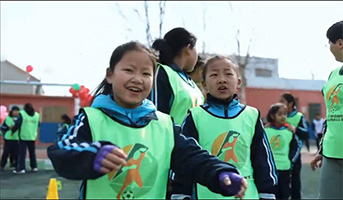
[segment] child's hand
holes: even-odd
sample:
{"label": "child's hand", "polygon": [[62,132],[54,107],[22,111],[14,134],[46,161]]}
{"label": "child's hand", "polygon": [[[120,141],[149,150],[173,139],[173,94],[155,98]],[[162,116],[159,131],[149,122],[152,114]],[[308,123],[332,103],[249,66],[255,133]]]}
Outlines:
{"label": "child's hand", "polygon": [[295,133],[296,130],[295,127],[289,124],[287,127],[288,129],[289,130],[294,133]]}
{"label": "child's hand", "polygon": [[314,172],[316,169],[316,168],[320,168],[322,166],[322,162],[323,156],[319,154],[318,153],[310,163],[311,168]]}
{"label": "child's hand", "polygon": [[221,189],[225,191],[225,193],[232,195],[235,195],[235,198],[238,198],[243,199],[245,195],[245,192],[247,188],[247,181],[243,177],[238,174],[230,172],[221,172],[219,176],[220,183]]}
{"label": "child's hand", "polygon": [[117,170],[121,167],[119,166],[126,164],[127,155],[119,148],[113,145],[103,145],[105,146],[101,147],[96,156],[94,162],[93,168],[97,171],[101,173],[107,174],[113,170]]}

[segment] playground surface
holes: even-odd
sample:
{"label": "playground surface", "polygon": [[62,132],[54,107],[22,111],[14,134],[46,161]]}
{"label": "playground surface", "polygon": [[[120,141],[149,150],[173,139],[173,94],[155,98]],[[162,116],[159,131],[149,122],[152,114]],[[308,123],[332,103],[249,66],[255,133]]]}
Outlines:
{"label": "playground surface", "polygon": [[[62,189],[58,191],[59,197],[61,199],[77,199],[79,194],[79,188],[81,184],[81,181],[69,180],[58,176],[51,166],[51,162],[47,158],[45,148],[36,149],[37,155],[39,171],[35,173],[28,171],[24,174],[13,174],[11,169],[6,168],[5,172],[0,172],[0,199],[45,199],[46,197],[48,184],[51,178],[55,178],[59,181],[61,181]],[[315,154],[316,147],[312,145],[309,153],[303,147],[302,152],[302,163],[303,161],[302,170],[302,195],[303,199],[316,199],[318,194],[319,183],[320,169],[313,172],[310,168],[309,163]]]}

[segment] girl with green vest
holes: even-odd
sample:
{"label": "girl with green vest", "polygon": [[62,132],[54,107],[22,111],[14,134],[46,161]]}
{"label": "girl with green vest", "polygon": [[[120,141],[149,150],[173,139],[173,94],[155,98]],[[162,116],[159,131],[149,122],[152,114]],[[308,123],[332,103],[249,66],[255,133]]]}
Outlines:
{"label": "girl with green vest", "polygon": [[[320,182],[319,199],[343,199],[343,184],[342,180],[343,174],[343,66],[337,68],[332,71],[327,82],[324,86],[322,92],[323,92],[326,108],[326,126],[320,149],[315,157],[311,162],[312,171],[322,166]],[[332,25],[327,31],[326,35],[329,40],[330,48],[331,53],[335,56],[336,61],[343,62],[343,21],[339,21]]]}
{"label": "girl with green vest", "polygon": [[25,163],[26,159],[26,150],[28,149],[29,153],[31,172],[38,172],[37,163],[35,149],[35,142],[37,137],[40,120],[40,114],[35,111],[31,103],[27,103],[24,105],[24,109],[19,111],[19,115],[12,130],[12,132],[18,131],[19,140],[18,159],[18,164],[16,168],[12,173],[19,174],[24,174],[26,171]]}
{"label": "girl with green vest", "polygon": [[14,125],[16,120],[19,115],[19,109],[17,106],[13,106],[10,111],[9,114],[4,121],[2,127],[1,126],[2,129],[4,141],[3,153],[1,159],[0,170],[4,172],[4,168],[6,165],[8,157],[10,157],[10,165],[11,167],[15,167],[17,163],[18,145],[18,131],[14,132],[13,133],[11,129]]}
{"label": "girl with green vest", "polygon": [[[277,175],[274,161],[264,129],[260,119],[260,113],[256,108],[246,105],[241,104],[236,93],[237,87],[242,83],[239,77],[238,66],[224,56],[215,56],[207,61],[203,73],[203,82],[204,88],[208,91],[206,103],[198,107],[192,108],[183,123],[182,129],[184,134],[197,140],[203,148],[221,160],[237,167],[248,182],[248,188],[246,192],[245,198],[250,199],[275,199],[275,195],[277,183]],[[220,194],[214,193],[201,185],[197,184],[192,198],[193,183],[183,176],[176,173],[172,186],[172,199],[176,199],[181,196],[190,198],[205,199],[228,199]]]}
{"label": "girl with green vest", "polygon": [[48,156],[51,160],[54,168],[59,175],[66,178],[76,180],[83,180],[80,192],[80,199],[92,199],[96,198],[107,199],[166,199],[168,173],[170,168],[182,175],[186,176],[190,179],[203,185],[212,191],[227,196],[236,195],[243,198],[247,186],[246,181],[239,173],[234,166],[221,161],[204,150],[192,139],[181,134],[180,127],[174,124],[170,116],[158,111],[152,102],[146,98],[150,92],[154,78],[156,62],[149,49],[137,42],[128,42],[117,47],[111,57],[109,67],[106,71],[106,77],[96,89],[92,105],[83,109],[79,115],[75,125],[70,126],[67,134],[63,135],[62,139],[48,148]]}
{"label": "girl with green vest", "polygon": [[185,29],[183,28],[174,28],[165,34],[164,38],[155,40],[152,46],[159,54],[157,74],[156,81],[150,94],[149,98],[155,105],[159,111],[171,115],[176,123],[180,125],[187,113],[188,109],[203,104],[204,98],[202,93],[195,83],[187,73],[188,72],[192,71],[197,61],[198,55],[195,47],[196,43],[196,37]]}
{"label": "girl with green vest", "polygon": [[[287,93],[282,94],[280,98],[279,102],[285,104],[287,108],[287,116],[286,121],[290,126],[291,130],[292,128],[294,133],[295,131],[295,136],[298,142],[299,147],[301,150],[302,146],[302,140],[305,140],[309,138],[309,134],[307,125],[305,117],[301,112],[297,111],[295,98],[291,93],[285,92]],[[299,152],[294,158],[294,165],[291,172],[291,199],[301,199],[301,168],[302,164],[300,150]]]}
{"label": "girl with green vest", "polygon": [[269,124],[265,129],[274,158],[278,174],[278,191],[276,194],[276,199],[288,199],[290,195],[290,178],[292,163],[292,158],[301,150],[298,147],[298,143],[292,131],[288,129],[289,125],[286,121],[287,112],[287,108],[284,104],[280,103],[274,103],[270,108],[267,115],[267,119]]}

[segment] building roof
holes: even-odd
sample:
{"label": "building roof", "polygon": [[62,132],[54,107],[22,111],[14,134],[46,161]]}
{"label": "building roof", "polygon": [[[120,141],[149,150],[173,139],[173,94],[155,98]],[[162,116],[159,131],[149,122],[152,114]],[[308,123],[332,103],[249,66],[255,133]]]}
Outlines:
{"label": "building roof", "polygon": [[30,78],[30,80],[31,80],[39,82],[41,81],[37,78],[33,76],[29,73],[28,73],[24,70],[17,66],[11,62],[7,60],[3,61],[1,61],[1,65],[6,62],[7,63],[20,73],[27,76],[27,74]]}

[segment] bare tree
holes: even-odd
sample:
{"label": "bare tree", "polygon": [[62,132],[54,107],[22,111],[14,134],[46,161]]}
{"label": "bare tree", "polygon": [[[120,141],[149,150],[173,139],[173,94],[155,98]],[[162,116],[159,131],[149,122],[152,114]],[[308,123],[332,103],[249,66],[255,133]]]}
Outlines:
{"label": "bare tree", "polygon": [[252,38],[250,38],[250,39],[247,50],[245,56],[241,56],[241,52],[240,39],[239,37],[240,33],[240,29],[238,29],[236,35],[237,48],[237,52],[238,54],[236,59],[238,64],[242,82],[240,92],[240,101],[244,104],[246,104],[246,98],[245,91],[247,83],[246,74],[246,67],[248,64],[250,60],[250,47],[252,40]]}
{"label": "bare tree", "polygon": [[150,27],[149,12],[149,6],[147,0],[144,0],[144,8],[145,12],[146,28],[145,30],[146,34],[146,38],[148,46],[150,47],[152,42],[152,39],[150,31]]}
{"label": "bare tree", "polygon": [[[203,33],[205,33],[206,27],[206,6],[204,6],[203,9]],[[203,38],[202,47],[202,53],[205,54],[206,50],[206,44],[204,39]]]}
{"label": "bare tree", "polygon": [[[235,59],[236,59],[239,69],[239,74],[240,72],[242,82],[240,90],[240,101],[244,104],[246,104],[246,88],[247,84],[246,73],[246,68],[250,61],[250,48],[252,41],[252,34],[251,36],[248,44],[247,51],[245,55],[241,55],[241,45],[240,32],[240,28],[237,28],[236,36],[237,48],[237,55]],[[233,11],[233,7],[230,1],[229,4],[229,8],[231,12]],[[253,27],[252,32],[254,31],[254,28]]]}
{"label": "bare tree", "polygon": [[160,16],[159,14],[160,17],[159,28],[159,38],[162,38],[162,31],[164,19],[165,10],[166,6],[166,0],[162,1],[160,1],[159,4],[159,8],[160,14],[159,12]]}

